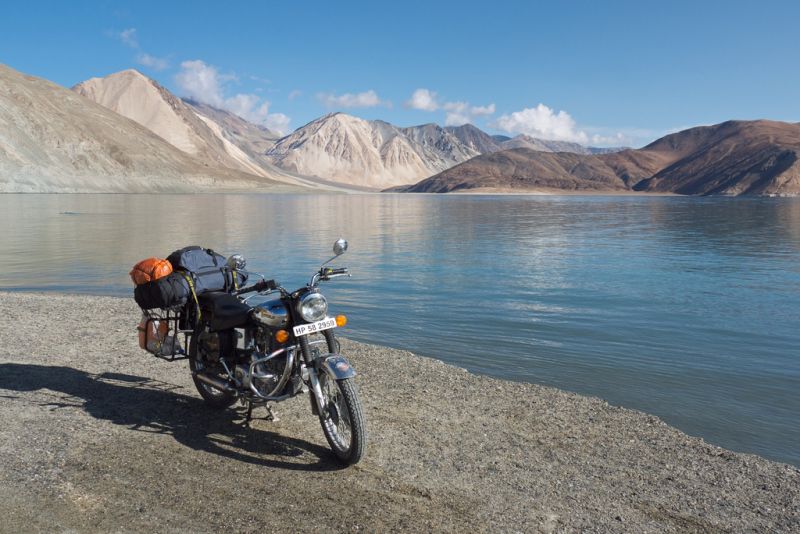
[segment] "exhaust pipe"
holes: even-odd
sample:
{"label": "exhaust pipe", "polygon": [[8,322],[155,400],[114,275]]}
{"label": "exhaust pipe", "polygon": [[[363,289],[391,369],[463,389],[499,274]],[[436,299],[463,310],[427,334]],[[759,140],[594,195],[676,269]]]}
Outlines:
{"label": "exhaust pipe", "polygon": [[200,381],[217,389],[223,391],[228,392],[232,392],[236,390],[225,382],[219,379],[210,376],[203,373],[196,373],[195,375]]}

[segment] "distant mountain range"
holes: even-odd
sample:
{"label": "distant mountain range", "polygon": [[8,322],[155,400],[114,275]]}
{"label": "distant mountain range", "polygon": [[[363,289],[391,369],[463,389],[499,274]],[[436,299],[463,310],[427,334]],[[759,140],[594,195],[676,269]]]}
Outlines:
{"label": "distant mountain range", "polygon": [[382,121],[369,121],[341,113],[333,113],[315,120],[276,142],[265,154],[277,166],[300,174],[315,176],[336,182],[352,185],[379,188],[414,182],[472,158],[480,153],[465,146],[453,135],[438,125],[431,124],[407,128],[400,128]]}
{"label": "distant mountain range", "polygon": [[[0,64],[0,192],[184,192],[208,190],[296,190],[274,179],[214,165],[212,159],[197,157],[177,148],[146,127],[59,85],[29,76]],[[202,142],[187,136],[177,141]]]}
{"label": "distant mountain range", "polygon": [[641,149],[594,155],[560,153],[547,153],[526,148],[519,148],[482,155],[401,190],[408,192],[448,192],[478,190],[510,191],[575,192],[622,192],[631,191],[703,195],[800,195],[800,124],[762,120],[752,121],[730,121],[712,126],[692,128],[666,136]]}
{"label": "distant mountain range", "polygon": [[401,128],[380,120],[369,121],[341,113],[326,114],[283,137],[225,110],[176,96],[155,81],[132,69],[82,82],[70,90],[0,65],[0,191],[83,191],[127,192],[222,190],[310,190],[387,189],[420,192],[487,191],[665,192],[682,194],[763,195],[792,195],[800,193],[797,157],[800,150],[800,125],[770,121],[732,121],[715,126],[694,128],[665,137],[641,149],[597,148],[521,135],[514,137],[491,135],[470,124],[447,128],[432,124]]}
{"label": "distant mountain range", "polygon": [[445,129],[454,135],[465,145],[482,154],[490,153],[515,148],[525,148],[545,152],[567,152],[581,154],[595,154],[616,152],[624,149],[623,147],[605,148],[589,147],[571,142],[547,140],[536,138],[523,134],[513,137],[498,135],[490,135],[471,124],[467,124],[456,127],[446,127]]}

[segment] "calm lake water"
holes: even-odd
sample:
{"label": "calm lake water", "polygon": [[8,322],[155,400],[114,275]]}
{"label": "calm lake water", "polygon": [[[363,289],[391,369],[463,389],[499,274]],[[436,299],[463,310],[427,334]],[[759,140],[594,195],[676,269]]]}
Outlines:
{"label": "calm lake water", "polygon": [[184,245],[199,244],[227,254],[241,251],[248,259],[249,267],[292,287],[304,284],[339,236],[348,237],[350,250],[340,263],[351,267],[354,277],[326,285],[333,312],[345,312],[351,320],[344,333],[350,338],[407,349],[483,373],[509,379],[534,382],[601,397],[610,402],[655,414],[685,431],[726,447],[800,465],[800,200],[655,197],[437,196],[396,195],[284,196],[248,195],[0,195],[0,288],[132,296],[128,269],[141,258],[164,255]]}

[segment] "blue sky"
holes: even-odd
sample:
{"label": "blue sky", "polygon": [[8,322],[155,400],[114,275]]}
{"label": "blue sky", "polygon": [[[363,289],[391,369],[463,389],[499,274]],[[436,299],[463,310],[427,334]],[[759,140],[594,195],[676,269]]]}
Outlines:
{"label": "blue sky", "polygon": [[492,133],[523,133],[595,144],[625,144],[638,146],[675,129],[727,120],[765,118],[800,122],[800,41],[796,24],[800,19],[800,2],[433,2],[371,3],[349,2],[83,2],[7,3],[0,18],[0,63],[66,86],[128,68],[137,68],[178,94],[194,96],[238,112],[253,120],[289,131],[329,111],[341,110],[369,119],[380,118],[402,126],[432,122],[456,124],[467,120]]}

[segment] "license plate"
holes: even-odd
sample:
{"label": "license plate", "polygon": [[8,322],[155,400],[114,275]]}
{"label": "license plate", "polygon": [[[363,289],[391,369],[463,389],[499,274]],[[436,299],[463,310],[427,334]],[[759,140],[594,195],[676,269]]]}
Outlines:
{"label": "license plate", "polygon": [[336,327],[336,322],[335,318],[327,318],[316,322],[299,325],[293,328],[294,337],[298,337],[334,328]]}

